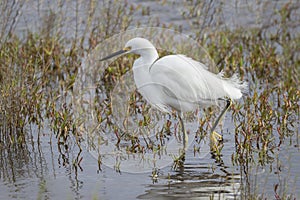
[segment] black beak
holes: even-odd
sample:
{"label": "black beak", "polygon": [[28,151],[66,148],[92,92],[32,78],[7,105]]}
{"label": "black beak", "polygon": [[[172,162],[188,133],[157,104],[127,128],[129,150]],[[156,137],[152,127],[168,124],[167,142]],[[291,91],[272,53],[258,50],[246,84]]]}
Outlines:
{"label": "black beak", "polygon": [[125,49],[121,49],[123,50],[120,50],[108,56],[101,59],[99,60],[102,61],[103,61],[111,58],[125,53],[129,51]]}

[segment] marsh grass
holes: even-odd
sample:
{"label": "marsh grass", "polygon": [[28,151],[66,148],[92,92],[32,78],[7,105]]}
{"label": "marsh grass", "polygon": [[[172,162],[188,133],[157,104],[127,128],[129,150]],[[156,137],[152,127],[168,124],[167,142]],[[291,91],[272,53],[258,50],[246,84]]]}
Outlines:
{"label": "marsh grass", "polygon": [[[1,6],[2,14],[5,20],[1,21],[0,70],[0,93],[1,112],[0,137],[0,149],[4,154],[11,152],[10,148],[21,151],[26,146],[28,141],[32,141],[31,126],[38,127],[35,137],[40,144],[40,137],[48,126],[55,137],[62,164],[74,166],[75,172],[80,168],[81,158],[81,134],[78,128],[81,124],[80,119],[75,118],[71,100],[73,88],[79,66],[85,53],[94,48],[97,43],[118,31],[126,30],[131,22],[131,17],[134,10],[129,4],[116,1],[102,2],[103,6],[95,1],[89,1],[87,5],[87,22],[83,29],[78,27],[82,16],[79,10],[79,1],[75,6],[74,12],[76,25],[74,37],[66,37],[62,31],[70,29],[66,22],[73,22],[67,12],[63,12],[65,5],[72,3],[68,1],[58,1],[59,9],[49,7],[49,13],[42,13],[41,9],[34,12],[43,19],[34,30],[27,29],[25,36],[19,37],[16,25],[23,7],[23,3],[18,1],[2,1]],[[78,156],[69,162],[69,153],[74,139],[78,149]],[[40,2],[42,7],[45,2]]]}
{"label": "marsh grass", "polygon": [[[67,38],[60,32],[64,29],[56,30],[58,22],[64,22],[64,17],[55,12],[47,15],[43,27],[37,32],[29,32],[22,38],[18,37],[15,32],[19,10],[24,6],[19,1],[14,4],[4,1],[1,11],[5,17],[1,25],[0,64],[0,147],[1,155],[6,155],[12,152],[22,151],[30,135],[28,127],[34,125],[38,127],[38,139],[46,123],[50,123],[51,130],[56,139],[63,163],[67,165],[71,163],[75,170],[80,170],[82,133],[79,128],[82,122],[75,117],[71,101],[71,96],[78,69],[84,56],[92,50],[100,42],[114,34],[127,29],[132,24],[135,7],[120,1],[110,1],[102,7],[100,13],[98,2],[90,0],[87,5],[86,16],[86,22],[83,30],[79,30],[79,21],[77,24],[74,37]],[[185,18],[191,18],[192,25],[195,31],[193,34],[202,45],[206,48],[220,70],[224,70],[226,76],[230,76],[233,72],[239,72],[242,79],[246,79],[249,83],[249,92],[240,103],[233,104],[231,108],[232,116],[235,127],[235,151],[232,155],[232,163],[241,167],[241,173],[245,175],[246,183],[244,195],[259,200],[261,196],[251,190],[251,182],[248,171],[251,165],[265,166],[274,162],[281,146],[287,143],[299,150],[300,92],[299,88],[300,64],[299,54],[300,40],[297,17],[293,15],[299,9],[299,5],[288,2],[279,10],[274,9],[274,16],[269,25],[261,28],[252,28],[246,32],[242,29],[229,30],[223,28],[217,32],[205,31],[216,19],[210,18],[201,26],[200,21],[192,22],[198,14],[193,8],[189,13],[183,13]],[[99,124],[104,127],[109,127],[118,139],[118,144],[124,140],[131,141],[132,146],[127,150],[131,152],[142,152],[146,149],[153,151],[158,149],[160,145],[154,146],[156,141],[147,141],[144,147],[140,141],[128,134],[122,132],[113,122],[111,106],[111,102],[108,98],[106,101],[98,101],[95,107]],[[135,57],[130,56],[126,58],[119,58],[106,69],[101,79],[104,84],[98,87],[98,92],[106,92],[108,97],[117,80],[123,75],[128,72]],[[138,122],[139,126],[147,126],[151,118],[148,114],[148,108],[144,101],[138,93],[133,93],[130,99],[131,112],[141,112],[144,117]],[[165,121],[162,131],[157,131],[156,137],[157,141],[170,134],[176,134],[176,121]],[[208,122],[215,117],[210,107],[205,111],[206,117],[199,120],[199,132],[207,132],[209,128]],[[283,184],[274,188],[275,198],[292,199],[293,194],[287,194],[285,190],[279,187],[288,187]],[[75,139],[78,149],[78,156],[72,161],[67,160],[71,141]],[[198,4],[209,14],[215,6]],[[81,18],[78,4],[75,10],[76,19]],[[39,189],[44,192],[44,186],[42,182]],[[1,163],[5,163],[4,156],[1,156]],[[206,28],[196,31],[199,26]],[[101,170],[101,160],[97,161]],[[144,15],[150,11],[143,10]],[[167,52],[160,52],[163,56]]]}

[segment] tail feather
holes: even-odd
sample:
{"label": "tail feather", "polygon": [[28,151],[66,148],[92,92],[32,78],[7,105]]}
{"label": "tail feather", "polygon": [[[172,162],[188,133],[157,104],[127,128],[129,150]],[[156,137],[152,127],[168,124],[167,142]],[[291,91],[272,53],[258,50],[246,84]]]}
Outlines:
{"label": "tail feather", "polygon": [[241,81],[239,75],[235,73],[232,77],[227,79],[223,79],[224,83],[223,81],[224,90],[226,91],[228,97],[232,99],[238,99],[242,97],[243,93],[245,93],[247,92],[248,84],[246,81]]}

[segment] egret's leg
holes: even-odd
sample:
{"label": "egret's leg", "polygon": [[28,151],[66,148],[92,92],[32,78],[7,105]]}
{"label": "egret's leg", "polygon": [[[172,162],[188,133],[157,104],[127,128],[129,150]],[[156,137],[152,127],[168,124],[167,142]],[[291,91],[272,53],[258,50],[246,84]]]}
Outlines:
{"label": "egret's leg", "polygon": [[185,153],[187,149],[188,141],[188,137],[187,133],[185,129],[184,123],[182,119],[183,117],[182,113],[178,113],[179,119],[181,124],[183,137],[183,151],[178,153],[180,153],[180,156],[174,160],[173,167],[175,169],[177,169],[179,167],[183,167],[183,166],[185,159]]}
{"label": "egret's leg", "polygon": [[232,104],[232,100],[230,99],[225,100],[227,101],[226,107],[224,108],[219,116],[212,127],[211,132],[210,139],[211,137],[211,142],[213,146],[211,146],[215,149],[218,145],[217,146],[218,141],[222,140],[222,135],[218,134],[215,130],[220,121],[224,116],[226,112],[227,112],[229,108]]}
{"label": "egret's leg", "polygon": [[180,112],[179,117],[182,129],[183,139],[184,154],[186,152],[188,143],[188,137],[187,133],[185,129],[184,123],[182,119],[183,118],[183,114],[181,113]]}

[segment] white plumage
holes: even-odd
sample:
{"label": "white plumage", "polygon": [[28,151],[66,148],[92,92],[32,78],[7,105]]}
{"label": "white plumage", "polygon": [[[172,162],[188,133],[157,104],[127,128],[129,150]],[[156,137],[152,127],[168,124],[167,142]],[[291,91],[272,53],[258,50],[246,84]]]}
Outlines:
{"label": "white plumage", "polygon": [[246,87],[246,83],[240,82],[237,73],[228,79],[223,78],[223,73],[215,74],[210,72],[205,65],[190,58],[183,55],[169,55],[158,59],[158,54],[155,48],[148,40],[141,38],[135,38],[127,42],[124,49],[132,49],[128,51],[141,56],[133,63],[133,70],[135,82],[138,90],[146,100],[154,106],[163,111],[168,112],[172,108],[180,112],[194,111],[198,106],[202,106],[218,105],[220,101],[225,98],[238,99],[242,97],[242,92]]}

